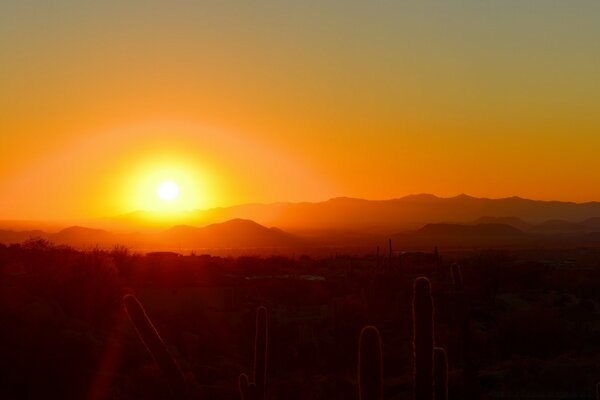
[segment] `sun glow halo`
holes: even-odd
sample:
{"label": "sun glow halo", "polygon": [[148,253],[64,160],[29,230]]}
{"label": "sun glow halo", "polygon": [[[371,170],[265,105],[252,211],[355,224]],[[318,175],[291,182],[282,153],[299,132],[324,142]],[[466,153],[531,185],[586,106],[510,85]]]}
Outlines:
{"label": "sun glow halo", "polygon": [[211,198],[213,177],[206,166],[191,160],[182,153],[171,157],[152,155],[130,162],[134,166],[129,166],[129,173],[123,177],[121,189],[122,195],[119,203],[125,214],[128,210],[147,211],[154,218],[170,218],[177,213],[207,208],[211,206]]}

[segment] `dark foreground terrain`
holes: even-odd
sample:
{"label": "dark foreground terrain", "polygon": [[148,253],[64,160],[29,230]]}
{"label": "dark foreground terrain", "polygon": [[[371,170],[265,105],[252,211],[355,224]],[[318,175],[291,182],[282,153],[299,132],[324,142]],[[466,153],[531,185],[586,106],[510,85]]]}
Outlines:
{"label": "dark foreground terrain", "polygon": [[[182,370],[196,399],[239,399],[238,380],[240,373],[253,374],[256,307],[266,306],[268,313],[267,399],[358,399],[357,376],[358,339],[362,326],[375,325],[382,336],[384,399],[411,399],[413,395],[413,291],[415,279],[423,275],[429,279],[434,303],[435,345],[447,349],[449,399],[592,399],[600,372],[600,248],[483,251],[455,253],[398,253],[382,256],[312,258],[254,257],[223,258],[206,255],[181,256],[170,252],[136,256],[123,248],[82,252],[32,239],[20,245],[0,246],[0,399],[172,399],[166,379],[138,336],[123,306],[123,295],[135,294]],[[462,286],[457,277],[455,262],[459,262]]]}

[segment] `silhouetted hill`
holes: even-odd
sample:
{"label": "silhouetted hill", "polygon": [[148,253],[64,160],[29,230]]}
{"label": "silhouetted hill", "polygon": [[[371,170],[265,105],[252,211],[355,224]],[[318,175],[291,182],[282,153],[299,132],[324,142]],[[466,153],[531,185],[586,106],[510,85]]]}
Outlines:
{"label": "silhouetted hill", "polygon": [[575,222],[557,219],[553,219],[545,221],[539,224],[530,224],[518,218],[512,217],[483,217],[478,219],[471,224],[475,225],[483,223],[497,223],[509,225],[526,232],[553,234],[570,234],[600,231],[600,218],[590,218],[580,222]]}
{"label": "silhouetted hill", "polygon": [[119,238],[115,235],[107,231],[100,229],[95,229],[78,226],[73,226],[62,230],[55,234],[47,235],[48,239],[57,244],[64,244],[73,246],[90,245],[104,245],[116,244],[119,242]]}
{"label": "silhouetted hill", "polygon": [[557,233],[572,233],[585,232],[590,230],[584,224],[562,220],[552,219],[536,225],[531,228],[531,230],[536,232]]}
{"label": "silhouetted hill", "polygon": [[207,248],[274,248],[295,246],[301,244],[299,239],[277,228],[268,228],[249,220],[239,219],[235,219],[222,223],[212,224],[202,228],[198,228],[184,225],[174,227],[158,235],[163,243],[176,244],[180,246]]}
{"label": "silhouetted hill", "polygon": [[581,224],[591,231],[600,231],[600,217],[595,217],[593,218],[589,218],[581,222]]}
{"label": "silhouetted hill", "polygon": [[523,220],[519,218],[513,217],[493,217],[486,216],[479,218],[471,223],[472,225],[487,224],[502,224],[511,226],[523,231],[527,231],[531,229],[533,225],[528,223]]}
{"label": "silhouetted hill", "polygon": [[420,229],[412,232],[401,233],[393,236],[393,240],[398,246],[412,248],[432,248],[435,246],[439,246],[443,248],[464,248],[516,246],[530,243],[537,238],[514,227],[504,224],[485,224],[471,225],[449,224],[428,224]]}
{"label": "silhouetted hill", "polygon": [[525,236],[524,232],[516,228],[509,225],[496,223],[489,223],[485,224],[470,225],[448,224],[428,224],[414,233],[417,235],[435,235],[439,236],[458,235],[465,237],[474,236]]}
{"label": "silhouetted hill", "polygon": [[47,234],[44,232],[39,230],[23,231],[4,230],[0,230],[0,243],[10,244],[11,243],[19,243],[27,240],[31,238],[46,238]]}

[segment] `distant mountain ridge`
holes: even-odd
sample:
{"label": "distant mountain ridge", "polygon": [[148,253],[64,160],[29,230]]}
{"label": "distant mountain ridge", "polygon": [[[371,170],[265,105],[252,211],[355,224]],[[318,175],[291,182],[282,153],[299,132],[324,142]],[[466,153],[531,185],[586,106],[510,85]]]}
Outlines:
{"label": "distant mountain ridge", "polygon": [[[548,220],[561,220],[580,223],[586,220],[596,218],[600,227],[600,202],[575,203],[571,202],[528,200],[515,196],[498,199],[478,198],[463,194],[455,197],[443,198],[428,194],[415,194],[396,199],[382,200],[369,200],[345,197],[340,197],[321,202],[315,202],[256,204],[249,204],[177,213],[169,223],[182,225],[203,226],[213,223],[219,223],[238,218],[251,220],[265,226],[275,226],[292,233],[329,230],[384,232],[391,233],[400,231],[417,229],[429,223],[464,223],[482,218],[510,218],[519,219],[528,224],[540,224]],[[105,227],[121,227],[151,226],[167,228],[167,221],[160,222],[160,218],[155,218],[153,213],[141,211],[103,220]]]}

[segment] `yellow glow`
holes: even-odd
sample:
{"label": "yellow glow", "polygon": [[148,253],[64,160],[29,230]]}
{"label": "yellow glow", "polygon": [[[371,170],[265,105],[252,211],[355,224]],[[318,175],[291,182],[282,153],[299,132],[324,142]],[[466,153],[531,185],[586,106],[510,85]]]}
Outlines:
{"label": "yellow glow", "polygon": [[171,181],[164,181],[159,184],[156,190],[158,197],[165,201],[170,202],[177,198],[179,194],[179,187],[175,182]]}

